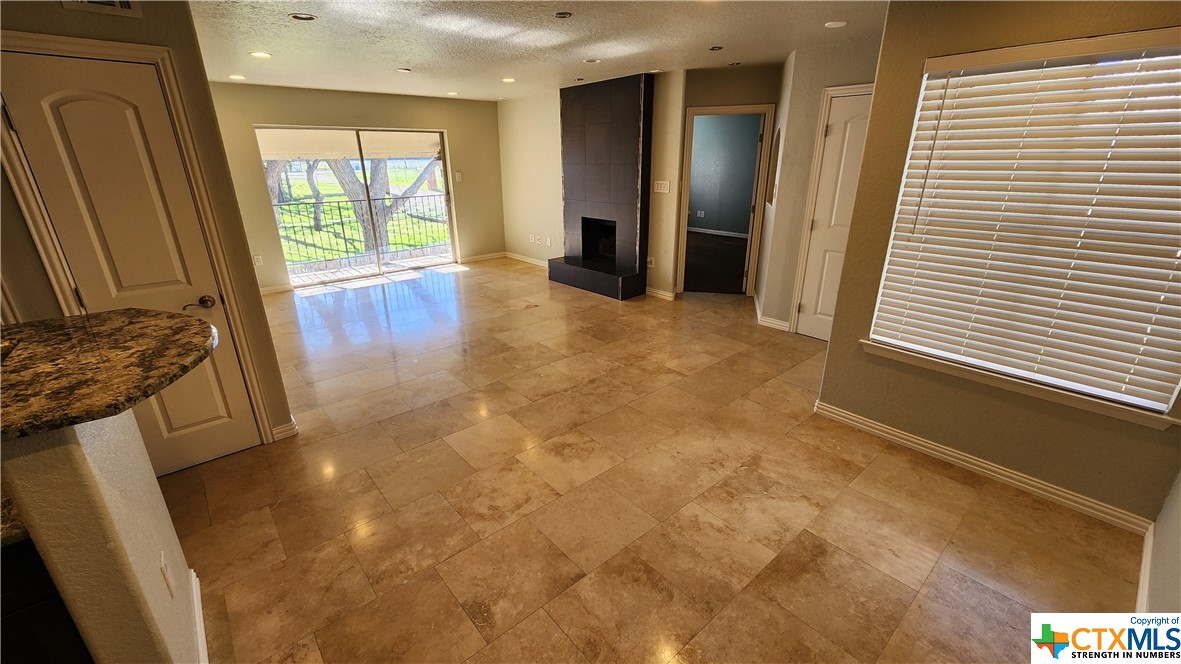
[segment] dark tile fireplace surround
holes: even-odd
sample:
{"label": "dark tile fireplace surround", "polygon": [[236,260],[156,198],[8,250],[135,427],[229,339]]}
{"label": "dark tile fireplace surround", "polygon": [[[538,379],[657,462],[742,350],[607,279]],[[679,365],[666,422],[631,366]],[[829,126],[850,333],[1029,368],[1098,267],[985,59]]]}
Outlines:
{"label": "dark tile fireplace surround", "polygon": [[561,89],[561,110],[564,218],[564,256],[549,260],[549,279],[621,300],[641,295],[646,291],[646,281],[653,75],[645,74]]}

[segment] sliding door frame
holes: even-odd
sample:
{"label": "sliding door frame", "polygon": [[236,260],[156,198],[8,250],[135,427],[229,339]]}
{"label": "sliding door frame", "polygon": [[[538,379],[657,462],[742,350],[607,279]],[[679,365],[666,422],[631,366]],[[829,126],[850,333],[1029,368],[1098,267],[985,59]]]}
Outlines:
{"label": "sliding door frame", "polygon": [[[256,131],[262,129],[309,130],[332,130],[353,132],[357,145],[358,154],[367,192],[369,184],[369,179],[361,137],[361,132],[425,133],[439,135],[441,148],[439,158],[446,188],[445,199],[448,215],[448,229],[453,261],[456,265],[462,262],[458,238],[458,226],[453,193],[454,179],[450,167],[449,142],[447,129],[339,126],[264,124],[255,124],[252,128]],[[381,251],[374,236],[374,251],[378,276],[385,274],[382,263]],[[371,221],[376,218],[371,197],[367,196],[366,203],[369,207]],[[260,149],[259,162],[263,161]],[[371,228],[371,232],[376,232],[376,228]]]}

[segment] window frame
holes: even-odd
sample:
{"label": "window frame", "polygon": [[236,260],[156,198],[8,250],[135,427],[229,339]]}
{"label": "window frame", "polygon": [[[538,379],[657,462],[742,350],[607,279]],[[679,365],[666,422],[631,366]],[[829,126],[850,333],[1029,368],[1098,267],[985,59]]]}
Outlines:
{"label": "window frame", "polygon": [[[1168,413],[1159,413],[1049,385],[1003,374],[879,342],[870,338],[867,330],[860,342],[864,352],[877,356],[1045,400],[1161,430],[1181,423],[1181,398],[1175,399]],[[1176,46],[1181,43],[1181,26],[1011,47],[927,58],[924,64],[923,75],[951,70],[1035,62],[1042,60],[1117,53],[1134,50]],[[874,302],[870,325],[876,317],[886,273],[886,265],[883,259],[882,276]],[[905,153],[904,161],[913,149],[913,124]],[[916,89],[916,109],[921,102],[922,83]],[[899,196],[906,185],[904,174],[900,173]],[[892,241],[895,226],[891,221],[888,243]]]}

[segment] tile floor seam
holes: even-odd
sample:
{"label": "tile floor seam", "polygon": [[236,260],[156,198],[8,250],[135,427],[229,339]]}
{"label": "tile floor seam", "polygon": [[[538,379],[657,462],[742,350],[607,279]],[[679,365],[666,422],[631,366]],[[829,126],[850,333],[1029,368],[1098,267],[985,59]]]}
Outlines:
{"label": "tile floor seam", "polygon": [[[589,664],[595,661],[585,653],[579,645],[569,634],[565,628],[545,609],[556,597],[545,603],[537,610],[544,612],[548,618],[552,621],[569,641],[573,644],[576,649]],[[561,592],[558,596],[560,598]]]}
{"label": "tile floor seam", "polygon": [[[466,659],[469,659],[495,641],[501,636],[508,632],[511,627],[502,632],[496,639],[488,640],[480,631],[478,626],[468,613],[456,594],[455,590],[451,587],[446,578],[437,568],[447,560],[444,560],[429,568],[415,575],[416,577],[427,572],[432,572],[437,575],[463,615],[468,621],[479,636],[484,641],[484,645],[478,650]],[[462,551],[457,552],[448,558],[447,561],[472,547],[469,546]],[[471,546],[480,543],[478,541]]]}

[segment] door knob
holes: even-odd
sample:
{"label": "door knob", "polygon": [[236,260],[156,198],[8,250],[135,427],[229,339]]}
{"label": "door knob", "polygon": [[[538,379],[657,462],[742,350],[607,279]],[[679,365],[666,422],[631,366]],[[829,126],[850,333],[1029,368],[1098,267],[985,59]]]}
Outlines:
{"label": "door knob", "polygon": [[215,298],[210,295],[203,295],[199,297],[197,302],[184,305],[181,310],[186,310],[191,307],[197,307],[197,306],[208,309],[214,307],[216,302]]}

